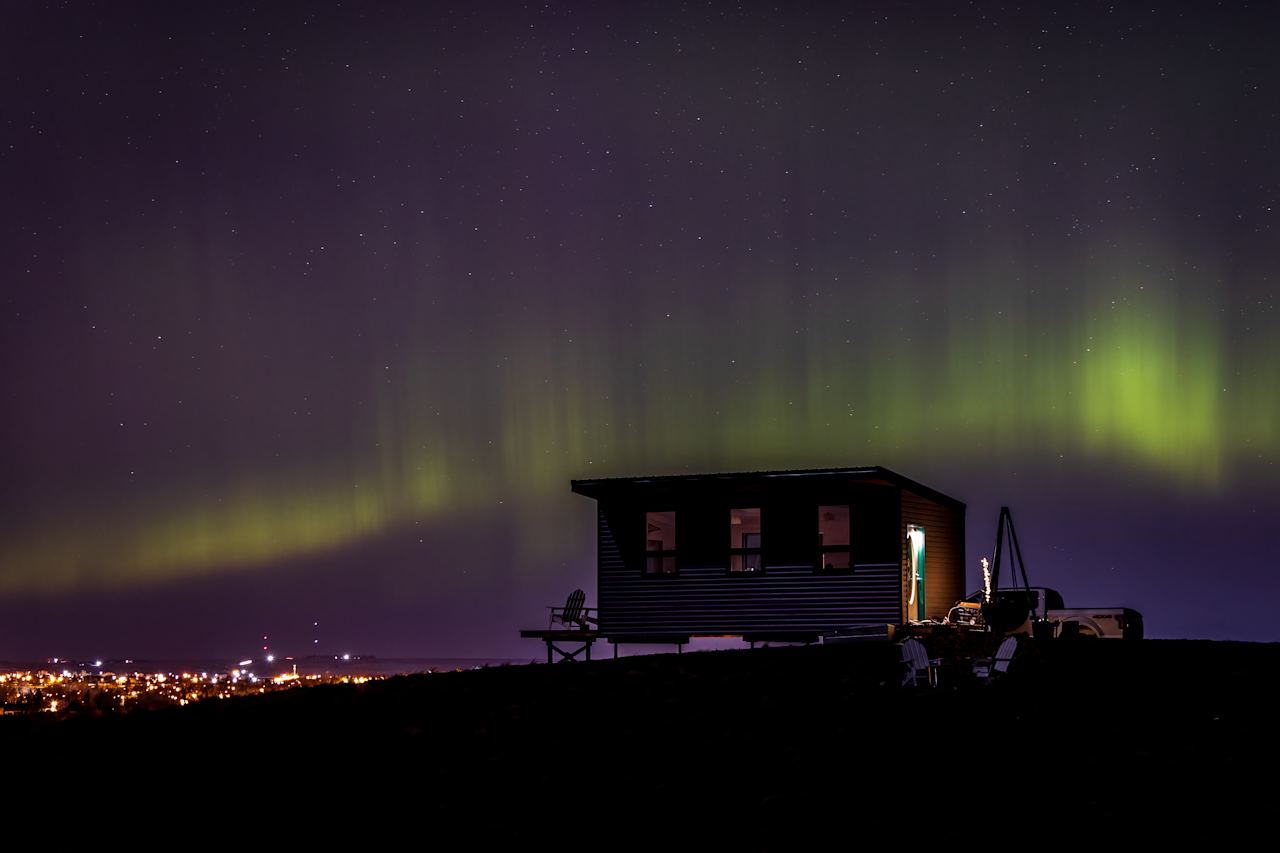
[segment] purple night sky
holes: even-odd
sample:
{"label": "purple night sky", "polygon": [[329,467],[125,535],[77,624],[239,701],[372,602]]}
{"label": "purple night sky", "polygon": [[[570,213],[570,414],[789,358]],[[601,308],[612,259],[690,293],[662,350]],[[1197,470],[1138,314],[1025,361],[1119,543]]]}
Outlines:
{"label": "purple night sky", "polygon": [[12,5],[0,41],[4,120],[0,125],[0,401],[0,658],[215,656],[250,654],[264,632],[285,653],[315,649],[393,655],[537,657],[515,634],[580,585],[594,604],[594,502],[569,494],[570,477],[882,464],[967,502],[970,586],[1003,503],[1012,506],[1033,582],[1057,587],[1071,604],[1130,605],[1145,612],[1148,636],[1276,640],[1277,558],[1261,536],[1280,514],[1280,329],[1275,286],[1280,124],[1277,12],[1268,6],[1069,4],[1056,11],[994,3],[832,4],[802,10],[747,3],[76,3]]}

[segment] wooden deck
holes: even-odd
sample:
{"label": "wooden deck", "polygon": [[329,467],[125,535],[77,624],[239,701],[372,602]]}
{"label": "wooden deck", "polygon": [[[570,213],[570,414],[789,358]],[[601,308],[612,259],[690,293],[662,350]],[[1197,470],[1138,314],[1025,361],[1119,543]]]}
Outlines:
{"label": "wooden deck", "polygon": [[[562,661],[576,660],[580,654],[586,660],[591,660],[591,648],[595,641],[602,640],[613,644],[613,657],[618,657],[618,647],[623,644],[664,645],[675,645],[679,654],[690,641],[690,635],[658,634],[628,634],[616,636],[604,634],[597,630],[567,629],[520,629],[521,638],[542,640],[547,645],[548,663],[554,662],[554,654],[559,654]],[[561,647],[580,643],[579,649]]]}
{"label": "wooden deck", "polygon": [[[520,629],[521,638],[541,639],[547,646],[547,663],[554,663],[554,655],[559,654],[562,661],[576,660],[581,653],[587,661],[591,661],[591,647],[596,640],[601,638],[601,634],[596,630],[574,629]],[[570,648],[577,643],[579,648]]]}

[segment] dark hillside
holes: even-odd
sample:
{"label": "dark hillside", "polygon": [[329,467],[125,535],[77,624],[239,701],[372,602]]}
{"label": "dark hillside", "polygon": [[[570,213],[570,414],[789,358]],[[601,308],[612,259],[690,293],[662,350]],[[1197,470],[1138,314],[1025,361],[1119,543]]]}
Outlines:
{"label": "dark hillside", "polygon": [[773,847],[796,821],[814,833],[854,821],[890,827],[908,813],[935,828],[988,825],[993,809],[1009,821],[1156,823],[1175,815],[1200,822],[1231,812],[1238,827],[1267,813],[1246,807],[1270,798],[1269,773],[1278,755],[1272,696],[1280,645],[1178,641],[1085,641],[1024,646],[1013,670],[999,684],[910,689],[897,688],[897,649],[886,645],[768,649],[643,657],[558,666],[523,666],[400,678],[356,686],[323,687],[121,717],[53,722],[31,717],[0,720],[8,756],[46,769],[70,760],[87,773],[106,768],[138,792],[174,793],[169,781],[179,779],[184,793],[218,797],[232,778],[238,799],[286,792],[302,801],[340,801],[355,809],[412,803],[437,814],[595,808],[606,814],[644,815],[649,829],[687,815],[712,828],[733,816],[723,830]]}

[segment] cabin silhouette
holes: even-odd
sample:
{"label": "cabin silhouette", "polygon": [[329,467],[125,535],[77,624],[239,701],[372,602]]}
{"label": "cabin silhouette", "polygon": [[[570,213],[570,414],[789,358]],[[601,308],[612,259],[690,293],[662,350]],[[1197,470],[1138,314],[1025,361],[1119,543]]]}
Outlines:
{"label": "cabin silhouette", "polygon": [[927,618],[941,619],[964,592],[964,503],[882,467],[869,467],[574,480],[571,491],[596,500],[598,515],[598,635],[615,643],[686,643],[691,637],[736,636],[749,642],[774,641],[813,642],[825,634],[858,626],[889,625]]}

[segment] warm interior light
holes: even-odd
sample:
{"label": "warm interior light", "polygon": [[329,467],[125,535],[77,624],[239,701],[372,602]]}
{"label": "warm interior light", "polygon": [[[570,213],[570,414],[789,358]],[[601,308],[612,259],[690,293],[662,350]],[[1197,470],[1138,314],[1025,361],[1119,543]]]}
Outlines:
{"label": "warm interior light", "polygon": [[909,562],[908,571],[909,575],[908,606],[915,606],[917,599],[917,590],[920,580],[920,568],[918,564],[918,557],[922,553],[924,545],[924,528],[911,525],[908,529],[907,537],[909,545]]}

